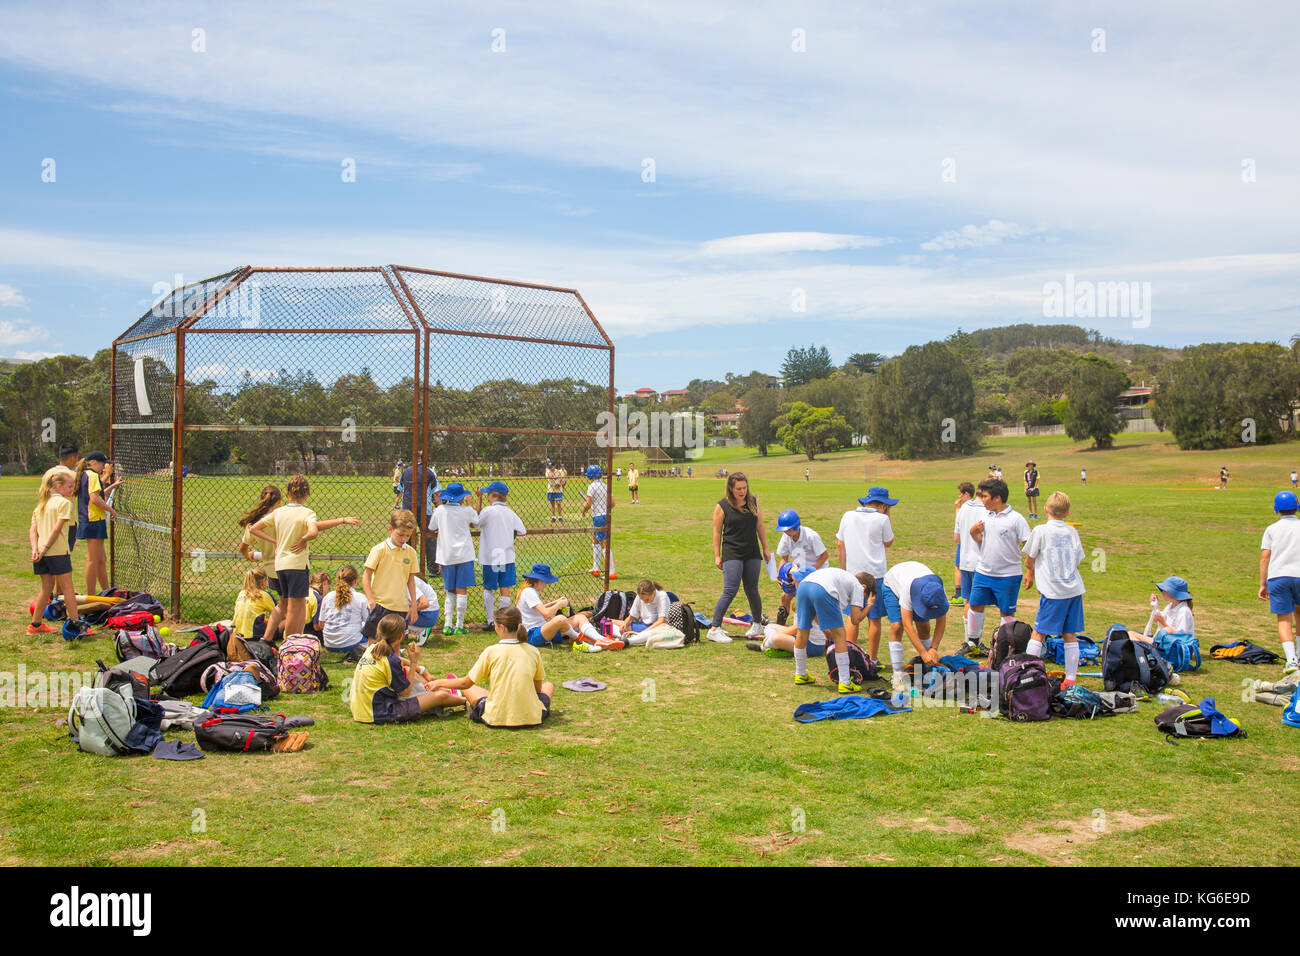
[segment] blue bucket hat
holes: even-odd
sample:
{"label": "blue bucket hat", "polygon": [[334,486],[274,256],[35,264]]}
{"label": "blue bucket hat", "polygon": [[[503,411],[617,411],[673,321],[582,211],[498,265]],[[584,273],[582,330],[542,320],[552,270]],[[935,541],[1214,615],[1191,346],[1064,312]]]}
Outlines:
{"label": "blue bucket hat", "polygon": [[453,482],[442,491],[440,496],[443,502],[448,503],[457,503],[461,501],[469,495],[469,491],[459,482]]}
{"label": "blue bucket hat", "polygon": [[508,485],[504,482],[499,480],[494,480],[485,487],[479,489],[480,492],[487,493],[493,493],[503,495],[508,495],[509,491]]}
{"label": "blue bucket hat", "polygon": [[865,505],[876,503],[882,503],[891,506],[898,504],[900,499],[890,498],[888,489],[881,487],[873,487],[869,489],[867,496],[858,499],[860,504]]}
{"label": "blue bucket hat", "polygon": [[531,569],[523,574],[522,577],[538,580],[548,584],[558,582],[559,576],[555,575],[547,564],[539,563],[535,563]]}
{"label": "blue bucket hat", "polygon": [[1192,596],[1189,591],[1187,581],[1180,577],[1172,575],[1156,584],[1157,589],[1176,600],[1191,600]]}
{"label": "blue bucket hat", "polygon": [[950,607],[943,580],[936,573],[914,579],[909,590],[915,619],[923,621],[931,621],[947,614]]}

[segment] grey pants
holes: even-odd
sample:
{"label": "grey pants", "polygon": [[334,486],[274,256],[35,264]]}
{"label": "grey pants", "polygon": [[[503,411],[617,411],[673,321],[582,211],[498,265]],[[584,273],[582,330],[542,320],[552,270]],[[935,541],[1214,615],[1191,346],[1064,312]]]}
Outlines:
{"label": "grey pants", "polygon": [[743,560],[737,559],[724,561],[722,567],[724,578],[723,590],[714,610],[712,626],[719,627],[725,614],[730,607],[742,583],[753,619],[758,623],[762,614],[762,604],[758,584],[763,563],[760,558]]}

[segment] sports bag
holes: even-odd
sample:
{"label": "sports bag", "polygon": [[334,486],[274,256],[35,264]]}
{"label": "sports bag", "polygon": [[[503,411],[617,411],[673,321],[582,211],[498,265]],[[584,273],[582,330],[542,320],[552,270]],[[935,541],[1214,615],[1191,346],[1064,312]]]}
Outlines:
{"label": "sports bag", "polygon": [[119,605],[105,621],[107,627],[116,629],[139,630],[155,623],[155,614],[143,610],[123,611]]}
{"label": "sports bag", "polygon": [[106,687],[82,687],[74,697],[67,715],[68,736],[81,751],[113,756],[151,752],[163,739],[161,731],[162,709],[150,700],[138,700],[134,697]]}
{"label": "sports bag", "polygon": [[170,696],[183,697],[200,692],[201,676],[210,665],[223,661],[223,655],[214,642],[206,641],[201,644],[192,645],[158,662],[154,667],[151,677],[153,682],[160,685],[162,692]]}
{"label": "sports bag", "polygon": [[1157,631],[1153,643],[1162,656],[1168,661],[1174,672],[1195,671],[1201,667],[1202,659],[1199,644],[1194,635],[1166,632],[1162,629]]}
{"label": "sports bag", "polygon": [[1155,694],[1168,684],[1173,673],[1171,666],[1150,643],[1133,639],[1122,624],[1113,624],[1108,630],[1102,649],[1101,666],[1105,690],[1139,693],[1138,688],[1149,694]]}
{"label": "sports bag", "polygon": [[1197,705],[1182,704],[1171,707],[1163,711],[1154,718],[1156,726],[1172,743],[1174,737],[1247,737],[1246,733],[1237,722],[1230,719],[1217,710],[1214,698],[1205,698]]}
{"label": "sports bag", "polygon": [[220,680],[208,693],[200,706],[221,714],[228,709],[243,712],[260,708],[262,703],[261,691],[257,681],[252,674],[242,670],[229,674]]}
{"label": "sports bag", "polygon": [[280,690],[286,693],[312,693],[329,688],[329,679],[321,664],[321,644],[313,637],[303,633],[286,638],[280,648],[276,673]]}
{"label": "sports bag", "polygon": [[128,592],[129,596],[113,607],[113,613],[109,615],[108,622],[109,626],[114,626],[112,622],[113,616],[137,613],[147,613],[152,621],[154,616],[162,617],[163,613],[163,608],[160,602],[150,594],[143,592]]}
{"label": "sports bag", "polygon": [[591,624],[597,625],[603,620],[608,619],[617,621],[625,619],[628,615],[635,598],[635,592],[614,590],[604,592],[596,597],[590,617]]}
{"label": "sports bag", "polygon": [[162,641],[157,629],[151,625],[146,625],[142,630],[118,629],[115,634],[114,643],[114,652],[120,662],[136,656],[145,656],[160,660],[172,655],[178,649],[175,644]]}
{"label": "sports bag", "polygon": [[1103,691],[1098,694],[1104,712],[1111,715],[1138,711],[1138,700],[1134,694],[1114,691]]}
{"label": "sports bag", "polygon": [[101,661],[96,661],[99,670],[95,677],[94,687],[108,689],[143,700],[151,700],[151,683],[146,673],[142,673],[135,665],[135,660],[148,661],[148,658],[132,658],[130,663],[124,662],[109,668]]}
{"label": "sports bag", "polygon": [[1210,656],[1215,659],[1221,659],[1244,664],[1272,664],[1281,660],[1280,655],[1247,641],[1237,641],[1232,643],[1212,645],[1210,649]]}
{"label": "sports bag", "polygon": [[[1095,665],[1100,657],[1100,646],[1084,635],[1080,634],[1075,636],[1079,651],[1079,665],[1090,666]],[[1044,643],[1044,656],[1053,660],[1060,665],[1065,665],[1065,649],[1066,643],[1062,637],[1048,637]]]}
{"label": "sports bag", "polygon": [[1014,655],[1022,655],[1026,653],[1028,643],[1032,636],[1032,629],[1026,622],[1014,621],[999,625],[993,636],[993,650],[988,665],[994,670],[999,670],[1004,662]]}
{"label": "sports bag", "polygon": [[258,661],[271,670],[275,670],[277,666],[278,651],[275,645],[259,638],[246,639],[237,634],[231,634],[226,647],[226,659],[235,662]]}
{"label": "sports bag", "polygon": [[230,674],[240,671],[250,672],[261,688],[263,702],[273,699],[280,693],[277,675],[258,661],[240,662],[227,662],[212,664],[203,673],[200,678],[200,691],[206,694],[224,678]]}
{"label": "sports bag", "polygon": [[684,636],[686,644],[698,643],[700,639],[699,625],[692,607],[687,603],[676,601],[670,604],[664,622],[680,631]]}
{"label": "sports bag", "polygon": [[1076,684],[1058,691],[1051,699],[1051,711],[1054,716],[1082,719],[1093,719],[1097,716],[1110,715],[1113,711],[1105,710],[1100,693]]}
{"label": "sports bag", "polygon": [[206,642],[215,643],[224,659],[228,654],[228,643],[232,632],[230,628],[219,621],[199,628],[189,646],[194,646]]}
{"label": "sports bag", "polygon": [[288,736],[284,715],[263,715],[251,713],[213,716],[194,725],[196,740],[200,748],[206,751],[223,751],[246,752],[269,750],[279,740]]}
{"label": "sports bag", "polygon": [[1018,654],[1012,656],[1004,662],[999,670],[999,692],[1001,700],[1001,712],[1010,720],[1023,722],[1048,720],[1051,715],[1050,705],[1051,691],[1045,666],[1042,660],[1030,655]]}
{"label": "sports bag", "polygon": [[[853,683],[860,685],[868,681],[879,679],[879,675],[876,666],[858,644],[848,641],[845,646],[849,657],[849,670]],[[835,652],[832,644],[828,643],[825,657],[827,662],[829,679],[834,683],[844,682],[838,671]]]}

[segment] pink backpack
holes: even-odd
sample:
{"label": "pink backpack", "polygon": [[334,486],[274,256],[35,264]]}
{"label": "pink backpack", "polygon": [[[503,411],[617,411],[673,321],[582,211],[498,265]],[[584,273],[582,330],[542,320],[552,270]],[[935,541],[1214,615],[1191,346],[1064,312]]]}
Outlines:
{"label": "pink backpack", "polygon": [[287,693],[313,693],[329,688],[329,679],[321,664],[321,645],[315,637],[305,634],[298,634],[287,637],[280,646],[277,669],[278,682],[281,691]]}

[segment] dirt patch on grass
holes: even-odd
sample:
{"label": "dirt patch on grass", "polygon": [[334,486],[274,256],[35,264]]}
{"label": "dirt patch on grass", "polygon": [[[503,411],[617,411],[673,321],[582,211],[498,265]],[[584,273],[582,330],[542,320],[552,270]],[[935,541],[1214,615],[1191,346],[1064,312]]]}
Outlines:
{"label": "dirt patch on grass", "polygon": [[892,818],[877,818],[876,822],[881,826],[892,829],[908,829],[914,831],[921,831],[941,833],[947,833],[970,834],[976,832],[975,827],[963,821],[952,818],[933,818],[921,817],[908,819]]}
{"label": "dirt patch on grass", "polygon": [[205,838],[196,840],[178,839],[156,842],[146,847],[133,847],[113,854],[113,859],[128,861],[137,861],[141,858],[151,858],[164,856],[177,852],[184,852],[188,854],[218,848],[221,844],[215,840]]}
{"label": "dirt patch on grass", "polygon": [[805,832],[777,831],[763,836],[743,837],[737,837],[738,841],[753,850],[761,857],[766,857],[783,851],[815,835],[819,835],[823,831],[815,830],[809,830]]}
{"label": "dirt patch on grass", "polygon": [[1051,829],[1017,833],[1004,839],[1009,848],[1039,856],[1049,863],[1063,865],[1076,863],[1073,854],[1083,847],[1096,842],[1108,833],[1136,830],[1152,824],[1171,819],[1171,814],[1141,816],[1118,810],[1101,818],[1090,817],[1079,820],[1058,820],[1046,825]]}
{"label": "dirt patch on grass", "polygon": [[527,847],[509,849],[498,857],[481,861],[481,866],[497,866],[508,862],[518,857],[528,849]]}

